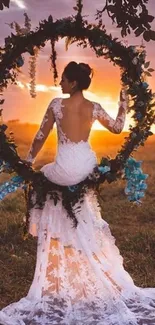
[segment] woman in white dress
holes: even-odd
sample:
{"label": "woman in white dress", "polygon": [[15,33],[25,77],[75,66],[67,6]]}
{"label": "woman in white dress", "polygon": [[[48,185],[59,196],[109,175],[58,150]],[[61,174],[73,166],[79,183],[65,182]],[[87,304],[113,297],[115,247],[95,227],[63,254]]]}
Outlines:
{"label": "woman in white dress", "polygon": [[[77,227],[73,227],[72,220],[68,218],[67,213],[60,200],[56,205],[48,197],[42,210],[32,208],[30,215],[30,233],[34,236],[38,236],[37,262],[33,281],[27,296],[16,302],[2,309],[0,313],[0,325],[42,325],[46,324],[55,325],[155,325],[155,289],[142,289],[135,286],[131,277],[124,269],[123,260],[119,253],[118,249],[115,245],[115,241],[110,232],[107,222],[102,219],[95,195],[93,195],[93,191],[89,191],[81,205],[81,211],[75,214],[78,221]],[[58,184],[70,186],[78,183],[85,179],[93,170],[97,163],[97,159],[88,142],[89,136],[93,122],[97,119],[105,128],[114,133],[119,133],[123,130],[127,106],[125,92],[121,91],[118,114],[116,120],[112,119],[98,103],[92,102],[84,98],[83,91],[89,87],[91,80],[91,69],[87,64],[71,62],[64,69],[61,82],[62,92],[70,95],[68,99],[56,98],[49,104],[39,130],[36,135],[26,160],[32,163],[43,145],[55,122],[57,126],[58,138],[58,145],[55,161],[44,166],[41,170],[49,180]]]}

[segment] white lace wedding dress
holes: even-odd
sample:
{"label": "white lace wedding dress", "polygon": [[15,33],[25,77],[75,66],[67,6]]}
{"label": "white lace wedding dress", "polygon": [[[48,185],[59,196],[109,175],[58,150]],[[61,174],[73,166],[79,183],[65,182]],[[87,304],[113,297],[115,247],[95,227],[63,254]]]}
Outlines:
{"label": "white lace wedding dress", "polygon": [[[5,325],[121,325],[155,325],[155,289],[142,289],[135,286],[131,277],[124,269],[122,258],[111,234],[107,222],[102,219],[96,198],[91,190],[86,196],[81,206],[81,210],[76,216],[78,220],[78,227],[74,228],[71,220],[67,217],[67,213],[60,202],[55,206],[53,202],[47,199],[43,210],[31,209],[30,233],[38,238],[37,262],[33,281],[27,296],[18,301],[2,309],[0,313],[0,324]],[[57,184],[66,185],[73,185],[85,179],[88,174],[92,172],[97,163],[96,155],[91,149],[88,141],[72,142],[62,130],[61,123],[63,118],[62,107],[62,99],[58,98],[52,101],[47,110],[40,128],[32,144],[28,160],[31,160],[37,145],[41,147],[52,126],[50,121],[54,118],[56,122],[58,131],[58,149],[55,161],[44,166],[42,170],[46,177]],[[114,120],[103,110],[99,104],[93,103],[93,112],[92,122],[96,119],[100,120],[112,132],[117,133],[122,130],[125,118],[125,110]]]}

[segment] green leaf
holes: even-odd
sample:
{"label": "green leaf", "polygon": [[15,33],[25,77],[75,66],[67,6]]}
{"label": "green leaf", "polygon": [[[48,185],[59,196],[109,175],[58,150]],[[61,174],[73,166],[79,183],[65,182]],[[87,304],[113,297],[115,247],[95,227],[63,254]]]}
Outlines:
{"label": "green leaf", "polygon": [[155,41],[155,31],[152,31],[151,29],[150,33],[151,39]]}
{"label": "green leaf", "polygon": [[148,71],[150,72],[154,72],[155,70],[151,68],[149,68]]}
{"label": "green leaf", "polygon": [[112,13],[116,13],[116,9],[115,6],[111,5],[109,5],[108,7],[107,5],[107,10],[111,12]]}
{"label": "green leaf", "polygon": [[149,67],[150,63],[150,61],[149,61],[144,64],[144,68],[147,69]]}
{"label": "green leaf", "polygon": [[150,15],[147,16],[147,21],[150,22],[152,22],[154,19],[154,17]]}
{"label": "green leaf", "polygon": [[151,76],[152,76],[150,72],[146,71],[145,74],[145,75],[150,77]]}
{"label": "green leaf", "polygon": [[1,100],[0,101],[0,105],[4,105],[3,104],[5,100],[3,99]]}
{"label": "green leaf", "polygon": [[148,42],[150,41],[151,37],[150,31],[145,31],[143,35],[145,41]]}
{"label": "green leaf", "polygon": [[144,28],[142,26],[138,28],[135,30],[135,33],[136,37],[137,37],[143,33],[144,32]]}

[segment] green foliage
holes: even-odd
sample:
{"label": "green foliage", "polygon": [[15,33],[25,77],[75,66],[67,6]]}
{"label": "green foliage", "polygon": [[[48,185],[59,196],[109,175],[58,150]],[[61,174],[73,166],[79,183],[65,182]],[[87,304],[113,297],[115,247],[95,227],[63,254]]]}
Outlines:
{"label": "green foliage", "polygon": [[145,41],[155,40],[155,32],[151,28],[151,24],[154,19],[154,16],[150,15],[147,9],[147,6],[148,0],[106,0],[106,4],[102,10],[97,10],[97,19],[102,20],[102,14],[106,11],[110,19],[115,23],[116,23],[116,27],[121,29],[121,33],[122,37],[126,36],[131,33],[131,30],[133,30],[135,34],[136,38],[142,34]]}
{"label": "green foliage", "polygon": [[[97,18],[101,22],[102,18],[102,14],[106,11],[109,17],[113,22],[117,24],[117,28],[120,28],[121,30],[122,37],[126,36],[131,33],[131,29],[134,31],[136,38],[142,34],[145,41],[155,40],[155,32],[151,28],[151,24],[154,18],[148,11],[147,6],[148,0],[106,0],[106,4],[102,10],[97,10]],[[77,23],[81,21],[81,17],[83,5],[83,0],[77,0],[74,8],[77,12]],[[4,10],[4,6],[9,8],[10,0],[0,0],[0,10]]]}

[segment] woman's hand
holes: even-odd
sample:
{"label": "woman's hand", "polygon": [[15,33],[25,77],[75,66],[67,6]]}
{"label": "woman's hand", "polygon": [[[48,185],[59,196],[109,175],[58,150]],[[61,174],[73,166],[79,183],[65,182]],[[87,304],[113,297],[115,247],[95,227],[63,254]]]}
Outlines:
{"label": "woman's hand", "polygon": [[127,111],[128,109],[129,102],[128,95],[126,89],[122,88],[124,89],[121,89],[120,94],[120,105],[123,109]]}
{"label": "woman's hand", "polygon": [[128,101],[128,97],[127,92],[124,88],[122,90],[121,88],[120,95],[120,100],[121,102]]}
{"label": "woman's hand", "polygon": [[32,167],[32,162],[28,161],[23,159],[22,162],[26,164],[27,164],[28,167]]}

